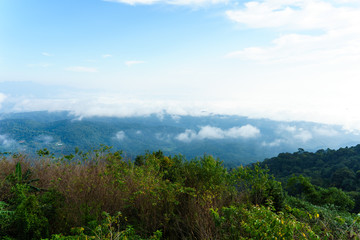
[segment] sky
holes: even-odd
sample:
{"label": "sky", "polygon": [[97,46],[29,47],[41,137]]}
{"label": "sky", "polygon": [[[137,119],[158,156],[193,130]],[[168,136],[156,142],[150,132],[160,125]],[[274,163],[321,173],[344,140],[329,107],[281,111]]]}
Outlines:
{"label": "sky", "polygon": [[[240,0],[47,0],[0,0],[0,112],[13,112],[47,110],[51,111],[69,110],[81,116],[130,116],[166,112],[177,115],[230,114],[287,121],[300,120],[342,125],[347,129],[360,129],[360,0]],[[187,133],[186,138],[195,133]]]}

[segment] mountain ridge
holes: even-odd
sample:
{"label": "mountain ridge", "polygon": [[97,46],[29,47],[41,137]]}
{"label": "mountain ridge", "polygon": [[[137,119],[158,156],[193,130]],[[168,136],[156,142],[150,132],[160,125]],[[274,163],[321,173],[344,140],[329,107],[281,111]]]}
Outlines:
{"label": "mountain ridge", "polygon": [[210,154],[223,160],[227,165],[231,166],[259,161],[276,156],[282,152],[294,152],[299,148],[303,148],[309,151],[325,148],[337,148],[355,145],[360,142],[360,136],[355,133],[348,132],[339,126],[308,122],[286,122],[267,119],[253,119],[242,116],[227,115],[191,116],[176,116],[164,113],[160,115],[154,114],[145,116],[123,117],[80,117],[67,111],[55,112],[42,112],[12,113],[2,114],[0,118],[0,151],[21,151],[34,153],[41,148],[46,148],[57,154],[67,154],[72,152],[76,146],[85,151],[103,144],[111,146],[118,150],[123,150],[130,158],[148,151],[163,150],[165,154],[174,155],[182,153],[188,158]]}

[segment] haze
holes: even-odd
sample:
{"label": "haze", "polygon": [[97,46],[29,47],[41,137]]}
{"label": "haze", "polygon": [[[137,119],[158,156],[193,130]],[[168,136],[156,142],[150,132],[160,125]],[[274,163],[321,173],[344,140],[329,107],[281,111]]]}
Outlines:
{"label": "haze", "polygon": [[241,115],[256,118],[268,118],[276,120],[302,120],[343,125],[347,130],[360,129],[359,63],[360,59],[360,3],[354,0],[274,0],[252,1],[210,0],[115,0],[111,1],[93,0],[1,0],[0,5],[0,112],[13,112],[43,110],[70,110],[81,116],[128,116],[167,112],[180,115],[200,115],[212,113]]}

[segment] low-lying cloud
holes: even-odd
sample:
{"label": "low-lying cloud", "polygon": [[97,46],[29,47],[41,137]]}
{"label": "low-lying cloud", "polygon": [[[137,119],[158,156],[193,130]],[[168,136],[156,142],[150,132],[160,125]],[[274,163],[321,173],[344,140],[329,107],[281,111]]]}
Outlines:
{"label": "low-lying cloud", "polygon": [[274,141],[268,142],[262,142],[262,146],[267,147],[277,147],[281,145],[285,140],[281,139],[275,139]]}
{"label": "low-lying cloud", "polygon": [[[57,94],[49,88],[42,88],[42,85],[37,85],[42,89],[47,90],[53,94],[39,97],[29,96],[25,94],[20,95],[0,93],[0,110],[7,112],[49,111],[69,111],[80,118],[85,117],[99,116],[108,117],[123,117],[146,116],[153,114],[157,114],[160,116],[164,113],[176,116],[208,116],[212,114],[229,115],[246,116],[250,118],[266,118],[277,121],[308,121],[326,124],[335,124],[340,125],[345,129],[349,131],[360,130],[360,115],[356,112],[355,101],[353,108],[351,105],[349,111],[335,107],[336,110],[332,111],[328,114],[322,111],[324,108],[312,110],[310,108],[304,109],[299,108],[294,110],[289,111],[282,107],[274,105],[273,107],[259,105],[255,102],[246,102],[246,105],[241,102],[231,101],[208,101],[192,100],[158,99],[136,98],[132,95],[124,94],[117,94],[110,92],[103,92],[97,93],[65,91],[59,94]],[[326,135],[326,129],[315,130],[309,129],[315,135],[319,135],[319,132]],[[20,87],[26,89],[30,85],[19,83]],[[334,134],[336,132],[330,133],[328,129],[329,134]]]}
{"label": "low-lying cloud", "polygon": [[55,139],[51,136],[49,135],[40,135],[36,137],[35,136],[35,140],[43,143],[44,144],[51,144],[54,140]]}
{"label": "low-lying cloud", "polygon": [[287,125],[283,125],[281,126],[280,127],[280,131],[290,133],[292,138],[296,139],[294,140],[299,140],[304,143],[312,139],[313,138],[313,134],[308,130],[301,127]]}
{"label": "low-lying cloud", "polygon": [[259,136],[261,131],[257,128],[251,125],[247,124],[247,125],[239,127],[235,127],[225,130],[207,125],[208,126],[202,126],[198,132],[193,131],[195,130],[188,129],[176,136],[175,139],[185,142],[190,142],[194,140],[213,139],[237,138],[254,138]]}
{"label": "low-lying cloud", "polygon": [[171,140],[171,136],[170,134],[162,133],[156,133],[155,136],[156,139],[161,141],[165,141],[169,142]]}
{"label": "low-lying cloud", "polygon": [[334,129],[326,127],[317,127],[313,128],[314,133],[318,134],[316,135],[326,136],[330,137],[335,136],[339,134],[339,132]]}
{"label": "low-lying cloud", "polygon": [[6,97],[6,95],[2,93],[0,93],[0,110],[2,105],[2,104],[4,101]]}
{"label": "low-lying cloud", "polygon": [[121,141],[125,139],[126,135],[124,131],[118,131],[115,136],[115,139]]}
{"label": "low-lying cloud", "polygon": [[305,130],[302,130],[302,128],[298,133],[294,135],[294,139],[295,138],[302,141],[302,142],[306,142],[314,137],[312,135],[309,131]]}
{"label": "low-lying cloud", "polygon": [[17,145],[17,142],[13,139],[10,138],[6,135],[0,135],[0,146],[9,147],[11,147]]}

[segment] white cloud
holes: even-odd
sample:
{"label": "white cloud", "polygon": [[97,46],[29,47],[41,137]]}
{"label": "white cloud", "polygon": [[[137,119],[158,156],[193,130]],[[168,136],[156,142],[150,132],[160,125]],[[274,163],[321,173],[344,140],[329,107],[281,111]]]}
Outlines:
{"label": "white cloud", "polygon": [[53,65],[49,63],[38,63],[36,64],[29,64],[26,66],[31,67],[40,67],[45,68]]}
{"label": "white cloud", "polygon": [[315,127],[314,129],[313,127],[313,132],[316,134],[324,136],[328,136],[330,137],[335,136],[339,134],[339,132],[334,129],[333,129],[326,127]]}
{"label": "white cloud", "polygon": [[286,132],[290,133],[290,138],[294,138],[295,140],[299,140],[303,142],[306,142],[312,139],[313,137],[312,133],[308,130],[304,129],[300,127],[293,126],[287,125],[281,125],[279,128],[280,132]]}
{"label": "white cloud", "polygon": [[239,138],[237,137],[248,138],[252,138],[256,137],[260,134],[260,130],[257,128],[251,125],[247,124],[247,125],[240,127],[234,127],[230,129],[226,132],[226,136],[233,138]]}
{"label": "white cloud", "polygon": [[98,72],[97,68],[88,67],[80,66],[72,66],[74,67],[69,67],[64,70],[75,72],[83,72],[94,73]]}
{"label": "white cloud", "polygon": [[229,1],[227,0],[103,0],[109,2],[114,2],[132,5],[145,5],[158,4],[163,3],[161,4],[177,5],[184,6],[188,5],[193,6],[200,6],[204,5],[217,4],[226,3]]}
{"label": "white cloud", "polygon": [[195,131],[188,129],[183,133],[181,133],[174,138],[180,141],[186,142],[190,142],[198,137],[197,136],[197,135]]}
{"label": "white cloud", "polygon": [[0,109],[1,109],[2,104],[5,100],[6,99],[6,95],[2,93],[0,93]]}
{"label": "white cloud", "polygon": [[175,139],[185,142],[190,142],[193,140],[214,139],[235,138],[254,138],[260,135],[260,130],[257,128],[248,124],[244,126],[240,127],[234,127],[227,130],[223,130],[219,128],[210,126],[202,126],[197,134],[194,130],[192,130],[188,129],[176,136]]}
{"label": "white cloud", "polygon": [[111,58],[113,56],[110,54],[104,54],[103,53],[102,58]]}
{"label": "white cloud", "polygon": [[181,118],[181,116],[177,115],[171,115],[171,117],[175,122],[179,122],[179,121]]}
{"label": "white cloud", "polygon": [[237,57],[241,59],[258,61],[268,63],[283,63],[300,62],[309,64],[314,63],[322,64],[333,63],[354,64],[360,60],[360,28],[358,27],[360,23],[360,8],[352,7],[338,6],[331,1],[311,0],[297,0],[293,1],[285,0],[267,0],[263,1],[256,1],[246,2],[244,9],[227,11],[226,13],[229,19],[250,28],[269,28],[284,32],[272,41],[271,46],[263,47],[251,46],[238,51],[234,51],[227,54],[226,57]]}
{"label": "white cloud", "polygon": [[[311,100],[308,105],[303,103],[308,99],[302,98],[295,104],[289,101],[279,101],[277,105],[263,97],[258,102],[256,98],[244,99],[241,101],[203,101],[190,99],[181,101],[176,99],[170,100],[142,98],[133,96],[122,91],[121,94],[112,92],[99,92],[95,93],[77,92],[69,90],[61,94],[54,95],[50,98],[39,98],[28,96],[16,96],[7,95],[6,102],[3,100],[3,107],[7,107],[9,111],[43,111],[41,110],[56,111],[67,110],[72,112],[76,115],[85,117],[98,116],[123,117],[136,116],[146,116],[152,114],[157,114],[161,116],[165,110],[166,114],[184,116],[188,115],[195,116],[207,116],[213,113],[228,115],[234,115],[247,116],[253,118],[267,118],[279,121],[309,121],[340,125],[349,130],[360,129],[360,117],[357,110],[359,108],[357,99],[348,99],[346,107],[340,102],[334,104],[328,99],[325,105],[319,105],[318,102]],[[346,86],[347,91],[357,91],[357,87],[352,87]],[[339,101],[340,99],[335,97],[337,92],[334,92],[333,99]],[[286,124],[284,127],[291,129],[291,124]],[[322,89],[316,89],[317,93]]]}
{"label": "white cloud", "polygon": [[197,135],[197,138],[202,139],[221,139],[225,137],[225,134],[223,130],[219,128],[215,127],[207,126],[202,126],[200,130]]}
{"label": "white cloud", "polygon": [[309,131],[305,130],[304,130],[300,128],[298,133],[294,135],[294,138],[303,141],[301,142],[306,142],[314,137],[312,135]]}
{"label": "white cloud", "polygon": [[48,57],[53,56],[53,55],[47,52],[42,52],[42,55]]}
{"label": "white cloud", "polygon": [[262,146],[269,147],[276,147],[281,145],[284,141],[283,139],[275,139],[274,141],[270,142],[264,142],[263,141]]}
{"label": "white cloud", "polygon": [[34,140],[42,142],[45,144],[49,144],[54,141],[54,138],[52,136],[48,135],[40,135],[34,138],[36,139]]}
{"label": "white cloud", "polygon": [[297,127],[295,126],[286,125],[282,125],[281,124],[280,129],[288,132],[293,133],[297,131]]}
{"label": "white cloud", "polygon": [[131,66],[146,63],[143,61],[131,60],[129,61],[125,61],[125,65],[130,67]]}
{"label": "white cloud", "polygon": [[251,28],[276,28],[292,30],[327,30],[340,29],[346,27],[357,26],[360,18],[359,9],[342,6],[335,6],[331,1],[313,0],[265,0],[263,1],[252,1],[245,3],[245,8],[238,10],[231,10],[226,12],[228,18]]}
{"label": "white cloud", "polygon": [[[257,84],[255,90],[261,98],[256,109],[273,119],[294,120],[302,120],[343,125],[346,129],[360,128],[360,116],[357,110],[360,98],[355,86],[359,86],[358,77],[360,73],[359,63],[360,59],[360,1],[324,0],[252,0],[242,5],[237,9],[226,12],[228,18],[239,24],[241,29],[256,29],[256,37],[263,40],[259,43],[250,43],[226,54],[226,61],[236,64],[244,64],[250,72],[245,77]],[[266,98],[269,102],[269,108],[266,110]],[[253,105],[256,98],[252,101],[246,101]]]}
{"label": "white cloud", "polygon": [[126,136],[124,131],[118,131],[115,136],[115,139],[120,141],[124,140]]}
{"label": "white cloud", "polygon": [[0,135],[0,145],[4,146],[5,147],[10,147],[18,145],[16,144],[18,143],[14,140],[10,138],[6,135]]}
{"label": "white cloud", "polygon": [[160,133],[156,133],[155,136],[155,138],[161,141],[170,141],[171,139],[171,138],[170,134]]}

